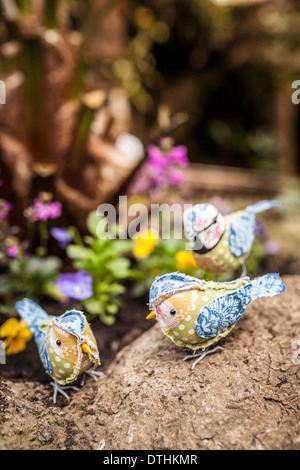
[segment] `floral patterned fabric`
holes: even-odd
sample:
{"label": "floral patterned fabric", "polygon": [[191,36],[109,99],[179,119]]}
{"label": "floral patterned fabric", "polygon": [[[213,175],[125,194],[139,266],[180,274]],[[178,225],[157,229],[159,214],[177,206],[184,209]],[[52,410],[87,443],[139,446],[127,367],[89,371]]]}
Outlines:
{"label": "floral patterned fabric", "polygon": [[[185,231],[187,237],[190,242],[193,252],[195,260],[198,266],[208,272],[219,273],[233,272],[243,264],[249,255],[255,238],[256,230],[256,222],[255,218],[258,213],[262,212],[278,205],[278,201],[260,201],[253,205],[249,206],[244,210],[238,211],[229,215],[221,216],[215,208],[216,213],[213,212],[213,206],[209,204],[198,204],[187,210],[184,215]],[[194,248],[195,241],[198,237],[202,241],[203,249],[199,250]],[[207,227],[207,230],[202,230],[198,233],[202,226]],[[223,218],[224,228],[221,222]]]}
{"label": "floral patterned fabric", "polygon": [[[228,334],[251,302],[261,297],[267,297],[276,295],[284,291],[285,287],[278,274],[269,274],[250,281],[249,278],[238,279],[234,281],[222,283],[199,281],[195,278],[175,273],[163,276],[154,281],[150,293],[151,299],[150,303],[155,312],[156,318],[163,333],[179,346],[186,347],[194,350],[206,348]],[[180,287],[176,292],[176,285]],[[187,283],[183,284],[185,278]]]}
{"label": "floral patterned fabric", "polygon": [[[41,360],[48,374],[58,383],[62,385],[75,381],[80,374],[87,370],[96,369],[100,364],[100,358],[97,343],[85,316],[82,312],[75,310],[68,311],[60,317],[54,317],[50,316],[38,305],[34,302],[28,299],[24,299],[16,304],[16,308],[21,316],[25,321],[32,332],[36,342]],[[83,343],[90,347],[91,354],[84,352],[82,348]]]}

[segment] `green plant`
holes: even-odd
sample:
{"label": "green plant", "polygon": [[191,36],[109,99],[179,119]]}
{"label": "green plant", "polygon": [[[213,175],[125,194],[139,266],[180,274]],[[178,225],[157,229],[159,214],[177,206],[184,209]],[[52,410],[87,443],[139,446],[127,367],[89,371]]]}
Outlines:
{"label": "green plant", "polygon": [[125,282],[138,274],[131,267],[131,263],[129,258],[125,256],[132,249],[133,243],[131,240],[112,239],[104,230],[103,224],[100,224],[101,218],[94,212],[88,216],[87,225],[90,235],[84,237],[82,242],[79,241],[68,246],[66,250],[68,256],[72,261],[74,269],[88,272],[92,278],[93,282],[93,294],[90,298],[82,300],[83,307],[89,314],[89,320],[99,317],[102,322],[109,325],[113,324],[115,320],[115,316],[119,310],[120,304],[120,295],[126,291]]}
{"label": "green plant", "polygon": [[48,256],[49,221],[60,218],[62,210],[61,204],[57,201],[53,201],[51,193],[40,193],[39,198],[34,199],[33,203],[24,212],[24,218],[26,219],[27,231],[26,237],[22,237],[21,231],[19,227],[11,225],[9,221],[9,213],[13,210],[13,206],[6,200],[0,199],[0,267],[2,272],[0,276],[0,313],[9,313],[13,312],[15,302],[25,296],[37,300],[44,296],[48,296],[60,301],[62,297],[55,285],[61,266],[61,260],[54,256]]}
{"label": "green plant", "polygon": [[62,300],[63,297],[55,286],[55,282],[61,266],[61,262],[58,257],[50,256],[46,258],[41,258],[37,256],[31,256],[27,258],[21,256],[11,261],[8,266],[8,271],[0,276],[0,296],[2,300],[0,307],[0,313],[8,313],[13,310],[15,302],[25,297],[37,300],[44,296],[49,296],[57,300]]}

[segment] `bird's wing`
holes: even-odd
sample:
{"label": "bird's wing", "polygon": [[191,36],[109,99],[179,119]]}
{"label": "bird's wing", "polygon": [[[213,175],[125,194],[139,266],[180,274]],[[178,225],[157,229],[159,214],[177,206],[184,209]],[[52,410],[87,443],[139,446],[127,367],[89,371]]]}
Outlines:
{"label": "bird's wing", "polygon": [[253,287],[249,284],[240,289],[217,298],[210,302],[204,307],[201,310],[196,321],[195,330],[200,337],[209,339],[214,337],[223,332],[236,323],[243,313],[246,307],[252,300],[251,292]]}
{"label": "bird's wing", "polygon": [[17,302],[15,307],[19,314],[24,320],[31,331],[33,335],[38,348],[39,354],[44,367],[50,373],[52,372],[52,368],[50,360],[48,354],[46,346],[46,342],[47,334],[39,326],[49,318],[47,313],[36,303],[29,299],[24,299],[21,301]]}
{"label": "bird's wing", "polygon": [[215,299],[202,308],[197,318],[195,329],[199,336],[205,338],[212,338],[226,330],[237,322],[243,313],[246,307],[254,300],[264,297],[271,297],[279,294],[285,291],[285,285],[281,280],[279,275],[271,273],[252,280],[246,285],[230,293],[221,296]]}
{"label": "bird's wing", "polygon": [[246,211],[240,216],[233,219],[229,224],[229,235],[228,233],[229,248],[232,254],[236,257],[240,257],[244,255],[250,251],[255,238],[256,226],[255,215],[250,212]]}

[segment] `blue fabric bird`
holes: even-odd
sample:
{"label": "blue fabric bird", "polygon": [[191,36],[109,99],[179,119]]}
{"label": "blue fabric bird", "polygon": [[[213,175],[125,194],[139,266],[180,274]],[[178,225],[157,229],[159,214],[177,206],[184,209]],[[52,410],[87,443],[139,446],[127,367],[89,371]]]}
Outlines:
{"label": "blue fabric bird", "polygon": [[268,274],[253,280],[242,278],[229,282],[217,282],[211,281],[207,282],[181,273],[171,273],[157,278],[153,283],[150,290],[150,301],[149,305],[152,311],[147,318],[156,318],[163,333],[167,336],[178,346],[188,348],[195,352],[200,349],[200,353],[186,356],[183,360],[199,358],[193,363],[192,370],[198,362],[206,356],[222,348],[218,346],[211,350],[206,351],[207,348],[227,335],[232,329],[250,303],[259,298],[275,296],[285,291],[285,287],[278,274]]}
{"label": "blue fabric bird", "polygon": [[241,266],[243,266],[243,271],[242,276],[246,275],[246,271],[244,263],[250,253],[255,238],[256,230],[256,215],[279,205],[278,201],[261,201],[243,210],[224,216],[211,204],[199,204],[187,209],[184,213],[184,227],[186,236],[190,243],[196,263],[205,271],[217,274],[234,271]]}
{"label": "blue fabric bird", "polygon": [[104,376],[102,372],[92,371],[100,365],[100,358],[97,343],[85,316],[81,311],[73,310],[68,311],[59,317],[49,316],[38,304],[28,299],[24,299],[16,303],[16,308],[19,314],[24,320],[31,331],[35,340],[42,363],[46,371],[55,381],[50,383],[54,387],[53,402],[56,403],[57,393],[61,393],[68,400],[68,396],[64,390],[69,389],[78,390],[78,388],[68,384],[73,383],[81,374],[91,375],[96,381],[98,376]]}

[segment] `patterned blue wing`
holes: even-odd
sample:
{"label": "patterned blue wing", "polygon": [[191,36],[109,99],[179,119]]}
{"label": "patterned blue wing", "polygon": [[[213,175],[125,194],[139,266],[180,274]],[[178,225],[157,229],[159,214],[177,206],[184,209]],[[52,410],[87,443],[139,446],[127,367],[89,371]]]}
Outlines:
{"label": "patterned blue wing", "polygon": [[50,375],[52,372],[52,367],[49,358],[46,346],[47,334],[40,329],[40,324],[48,318],[48,314],[37,304],[31,300],[26,298],[21,301],[17,302],[15,307],[19,314],[24,320],[31,331],[33,335],[38,348],[39,355],[44,367]]}
{"label": "patterned blue wing", "polygon": [[228,240],[229,238],[229,248],[232,254],[237,258],[242,256],[250,251],[255,238],[256,226],[255,215],[251,213],[246,211],[241,217],[237,217],[230,223]]}
{"label": "patterned blue wing", "polygon": [[150,289],[150,297],[149,302],[150,308],[153,308],[153,303],[155,299],[162,295],[170,296],[173,293],[188,289],[193,287],[197,287],[204,286],[204,282],[196,278],[180,273],[171,273],[162,276],[156,279],[153,283]]}
{"label": "patterned blue wing", "polygon": [[200,337],[209,339],[214,337],[226,330],[237,322],[243,313],[248,304],[253,300],[251,295],[252,287],[250,284],[235,292],[222,296],[212,301],[204,307],[201,310],[196,322],[195,330]]}
{"label": "patterned blue wing", "polygon": [[277,295],[285,291],[285,286],[281,280],[279,275],[271,273],[257,278],[251,281],[245,286],[236,291],[222,296],[212,301],[202,308],[196,322],[195,330],[200,337],[207,338],[213,338],[237,322],[243,313],[246,307],[254,300],[264,297],[269,297]]}

